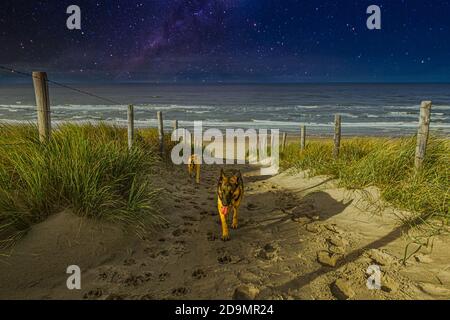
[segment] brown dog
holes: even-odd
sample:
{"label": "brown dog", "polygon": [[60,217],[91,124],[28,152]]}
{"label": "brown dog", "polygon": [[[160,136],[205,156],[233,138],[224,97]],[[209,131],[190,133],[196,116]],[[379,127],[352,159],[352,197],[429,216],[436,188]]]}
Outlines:
{"label": "brown dog", "polygon": [[244,186],[242,176],[240,170],[231,170],[225,171],[221,169],[217,190],[218,200],[218,209],[222,227],[222,240],[229,240],[229,235],[227,221],[227,216],[232,208],[233,210],[233,218],[231,227],[235,230],[238,226],[238,209],[242,200],[244,192]]}
{"label": "brown dog", "polygon": [[188,169],[189,177],[192,178],[195,173],[196,180],[196,183],[199,184],[200,182],[200,164],[199,157],[195,154],[194,154],[190,156],[188,160]]}

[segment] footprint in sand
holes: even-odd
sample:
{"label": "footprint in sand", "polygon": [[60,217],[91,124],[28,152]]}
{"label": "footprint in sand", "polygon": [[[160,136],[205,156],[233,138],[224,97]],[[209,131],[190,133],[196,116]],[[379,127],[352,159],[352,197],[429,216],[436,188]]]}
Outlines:
{"label": "footprint in sand", "polygon": [[232,262],[230,261],[232,261],[230,256],[226,255],[225,255],[223,256],[222,256],[218,258],[218,262],[221,264],[227,264]]}
{"label": "footprint in sand", "polygon": [[163,250],[158,251],[160,252],[150,254],[149,256],[152,258],[163,257],[168,257],[169,255],[169,251],[165,249]]}
{"label": "footprint in sand", "polygon": [[124,284],[127,286],[131,286],[135,287],[140,285],[144,283],[145,282],[145,278],[143,276],[139,275],[137,275],[131,274],[126,280],[125,278]]}
{"label": "footprint in sand", "polygon": [[184,287],[178,287],[180,288],[176,288],[172,290],[172,294],[175,296],[183,296],[187,294],[188,293],[188,289]]}
{"label": "footprint in sand", "polygon": [[177,229],[174,231],[172,233],[173,236],[178,237],[184,234],[189,233],[189,230],[184,228],[179,228],[181,229]]}
{"label": "footprint in sand", "polygon": [[100,298],[103,294],[103,293],[102,289],[98,288],[91,290],[84,294],[83,299],[96,299]]}
{"label": "footprint in sand", "polygon": [[98,279],[102,281],[106,281],[108,278],[108,273],[106,272],[102,272],[98,275]]}
{"label": "footprint in sand", "polygon": [[170,277],[170,274],[167,272],[163,272],[165,273],[160,273],[158,277],[159,281],[163,282],[164,281],[169,277]]}
{"label": "footprint in sand", "polygon": [[132,258],[124,260],[124,263],[122,263],[126,266],[130,266],[136,264],[136,261],[133,259]]}
{"label": "footprint in sand", "polygon": [[278,258],[278,247],[272,243],[268,243],[261,249],[257,252],[257,257],[266,260],[272,260],[276,258]]}
{"label": "footprint in sand", "polygon": [[99,274],[98,278],[103,281],[107,281],[111,283],[122,283],[126,277],[127,277],[128,273],[121,270],[117,271],[112,268],[110,268],[107,270]]}
{"label": "footprint in sand", "polygon": [[135,287],[152,280],[153,276],[154,275],[150,272],[145,272],[139,275],[131,274],[124,280],[124,284],[127,286],[133,286]]}
{"label": "footprint in sand", "polygon": [[227,264],[232,262],[232,258],[231,255],[228,254],[224,248],[220,248],[216,250],[219,256],[217,259],[220,264]]}
{"label": "footprint in sand", "polygon": [[192,276],[195,279],[199,280],[206,277],[206,273],[201,269],[197,269],[193,271]]}
{"label": "footprint in sand", "polygon": [[114,293],[112,293],[107,296],[106,296],[105,300],[124,300],[128,297],[125,295]]}
{"label": "footprint in sand", "polygon": [[177,241],[176,240],[175,245],[172,249],[175,255],[182,255],[189,251],[186,248],[185,241]]}

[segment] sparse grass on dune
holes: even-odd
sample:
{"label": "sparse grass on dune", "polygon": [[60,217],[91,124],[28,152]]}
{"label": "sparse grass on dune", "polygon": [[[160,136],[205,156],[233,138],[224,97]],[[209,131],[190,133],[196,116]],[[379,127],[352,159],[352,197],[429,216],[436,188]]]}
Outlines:
{"label": "sparse grass on dune", "polygon": [[123,222],[132,225],[142,231],[145,226],[163,223],[163,219],[158,215],[157,198],[159,191],[154,188],[149,180],[149,174],[159,160],[155,149],[158,144],[156,130],[142,130],[137,134],[135,148],[128,150],[126,129],[103,124],[95,125],[76,125],[66,124],[53,131],[51,140],[46,143],[40,143],[36,126],[30,125],[1,125],[0,148],[0,241],[6,237],[27,229],[33,224],[42,221],[51,214],[69,208],[77,214],[89,217]]}
{"label": "sparse grass on dune", "polygon": [[342,186],[351,189],[362,189],[373,185],[380,189],[382,198],[389,203],[400,209],[404,209],[416,214],[415,217],[424,220],[431,217],[439,217],[448,223],[450,215],[450,140],[442,137],[431,137],[428,144],[426,157],[423,168],[417,173],[414,169],[414,161],[416,141],[416,137],[392,139],[380,138],[359,138],[343,139],[339,158],[335,161],[332,156],[332,141],[313,141],[307,144],[306,148],[302,153],[296,144],[290,144],[282,154],[281,167],[286,168],[294,168],[300,170],[309,170],[310,175],[328,175],[339,180]]}

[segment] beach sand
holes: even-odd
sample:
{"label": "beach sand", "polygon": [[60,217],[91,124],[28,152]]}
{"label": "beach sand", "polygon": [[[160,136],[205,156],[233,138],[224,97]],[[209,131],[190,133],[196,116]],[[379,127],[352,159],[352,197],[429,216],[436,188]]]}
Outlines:
{"label": "beach sand", "polygon": [[[393,212],[387,207],[381,215],[372,213],[373,203],[366,200],[367,195],[377,199],[377,189],[369,189],[364,192],[353,192],[337,187],[336,182],[325,177],[307,178],[303,172],[295,175],[284,173],[274,176],[259,176],[259,168],[246,165],[230,167],[240,168],[244,174],[245,194],[240,210],[240,229],[230,231],[231,240],[227,242],[220,241],[220,227],[216,204],[216,186],[220,166],[203,166],[200,186],[189,180],[185,166],[165,168],[154,178],[166,192],[162,202],[163,215],[169,222],[167,227],[150,233],[142,239],[113,225],[77,217],[69,211],[62,212],[33,227],[29,233],[15,245],[9,257],[0,257],[0,298],[5,299],[230,299],[234,298],[283,299],[450,299],[450,252],[448,248],[449,236],[435,237],[433,250],[422,249],[403,265],[401,261],[408,239]],[[80,266],[82,274],[81,290],[68,290],[66,268],[73,264]],[[377,264],[381,270],[381,289],[372,291],[367,288],[367,268]]]}

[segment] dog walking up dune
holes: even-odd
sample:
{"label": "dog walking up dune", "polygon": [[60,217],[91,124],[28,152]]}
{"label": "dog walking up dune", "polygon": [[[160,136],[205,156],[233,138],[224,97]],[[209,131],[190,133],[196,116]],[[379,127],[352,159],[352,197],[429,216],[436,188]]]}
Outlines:
{"label": "dog walking up dune", "polygon": [[196,183],[199,184],[200,182],[200,164],[199,157],[195,154],[194,154],[190,156],[188,160],[188,169],[189,177],[192,178],[195,174],[196,179]]}
{"label": "dog walking up dune", "polygon": [[217,190],[218,208],[222,226],[222,240],[226,241],[229,240],[229,234],[227,220],[227,216],[230,210],[233,209],[233,215],[231,228],[236,229],[238,226],[238,209],[242,200],[244,191],[244,185],[241,172],[238,170],[231,170],[225,171],[221,169]]}

